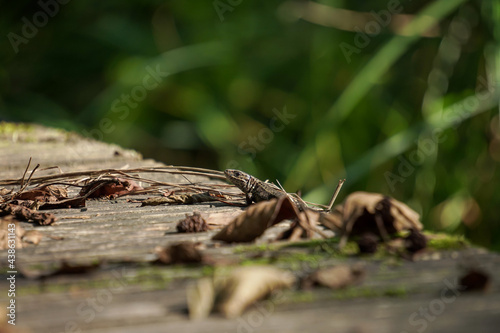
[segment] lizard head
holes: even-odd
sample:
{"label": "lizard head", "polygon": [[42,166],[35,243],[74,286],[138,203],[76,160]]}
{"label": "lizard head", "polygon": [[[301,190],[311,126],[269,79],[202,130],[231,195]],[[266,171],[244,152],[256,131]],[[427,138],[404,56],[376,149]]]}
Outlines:
{"label": "lizard head", "polygon": [[226,169],[224,172],[227,179],[232,183],[242,190],[246,190],[248,187],[249,181],[251,177],[250,175],[244,172],[238,170],[232,169]]}

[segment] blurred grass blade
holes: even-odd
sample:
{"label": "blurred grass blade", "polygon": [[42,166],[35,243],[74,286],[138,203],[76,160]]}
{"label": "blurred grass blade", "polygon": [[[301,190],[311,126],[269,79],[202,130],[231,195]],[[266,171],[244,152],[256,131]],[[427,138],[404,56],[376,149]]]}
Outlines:
{"label": "blurred grass blade", "polygon": [[[395,36],[377,52],[374,56],[347,87],[337,101],[328,111],[317,133],[317,137],[325,131],[332,131],[340,121],[347,117],[358,103],[364,97],[383,75],[407,50],[411,45],[419,39],[424,32],[463,3],[466,0],[442,0],[432,3],[421,11],[403,30],[405,35],[410,35],[409,37]],[[304,183],[313,170],[309,169],[305,170],[299,166],[305,165],[304,160],[312,159],[316,161],[317,157],[311,155],[311,151],[315,150],[308,147],[304,151],[299,157],[294,168],[290,173],[286,186],[295,188]],[[311,140],[309,145],[314,145],[316,140]]]}

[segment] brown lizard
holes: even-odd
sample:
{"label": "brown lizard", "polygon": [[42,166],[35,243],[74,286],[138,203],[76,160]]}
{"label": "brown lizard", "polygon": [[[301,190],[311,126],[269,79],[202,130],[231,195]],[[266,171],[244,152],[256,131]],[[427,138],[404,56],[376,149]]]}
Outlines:
{"label": "brown lizard", "polygon": [[272,183],[262,181],[255,177],[242,171],[233,169],[226,169],[224,172],[227,179],[245,193],[247,203],[258,202],[272,199],[273,198],[280,198],[287,195],[300,210],[302,206],[297,199],[292,197],[287,193],[274,184]]}

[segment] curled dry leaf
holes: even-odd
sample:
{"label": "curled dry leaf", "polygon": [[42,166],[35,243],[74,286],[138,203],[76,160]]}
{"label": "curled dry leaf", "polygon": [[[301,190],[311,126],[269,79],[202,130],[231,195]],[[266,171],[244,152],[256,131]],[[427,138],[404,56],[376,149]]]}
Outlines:
{"label": "curled dry leaf", "polygon": [[33,200],[43,202],[54,202],[60,200],[67,199],[67,193],[66,189],[60,186],[50,185],[43,185],[45,186],[40,186],[23,192],[15,195],[14,199],[23,200]]}
{"label": "curled dry leaf", "polygon": [[250,242],[262,235],[267,228],[285,219],[293,219],[297,218],[296,210],[289,198],[285,196],[279,199],[273,199],[266,201],[262,201],[248,207],[244,212],[239,215],[228,225],[215,235],[211,239],[229,242]]}
{"label": "curled dry leaf", "polygon": [[90,198],[108,197],[113,198],[126,195],[138,190],[142,190],[144,189],[135,182],[136,181],[120,178],[115,178],[111,179],[103,179],[95,180],[83,187],[79,194],[82,196]]}
{"label": "curled dry leaf", "polygon": [[274,291],[283,288],[289,288],[295,283],[296,279],[292,273],[270,266],[249,266],[236,269],[227,276],[216,276],[214,284],[217,292],[217,302],[216,307],[218,311],[228,318],[233,318],[241,315],[246,308],[257,301],[263,299]]}
{"label": "curled dry leaf", "polygon": [[351,236],[360,235],[369,232],[380,236],[386,240],[388,234],[392,234],[399,231],[413,229],[418,230],[422,230],[422,225],[419,220],[419,214],[414,211],[406,205],[390,197],[378,193],[358,192],[354,192],[347,197],[344,203],[336,206],[331,213],[322,215],[320,222],[325,226],[346,236]]}
{"label": "curled dry leaf", "polygon": [[204,232],[209,230],[208,225],[199,212],[194,212],[192,215],[186,214],[186,218],[178,222],[176,228],[178,232],[183,233],[189,233]]}
{"label": "curled dry leaf", "polygon": [[156,255],[158,256],[157,263],[166,264],[181,264],[198,263],[202,262],[203,258],[202,253],[196,248],[196,244],[192,242],[183,242],[175,244],[165,247],[157,247],[155,250]]}
{"label": "curled dry leaf", "polygon": [[365,269],[360,266],[339,265],[331,268],[321,269],[311,274],[302,280],[301,285],[303,289],[307,289],[317,285],[329,287],[334,290],[344,288],[350,285],[358,284],[364,279],[365,273]]}

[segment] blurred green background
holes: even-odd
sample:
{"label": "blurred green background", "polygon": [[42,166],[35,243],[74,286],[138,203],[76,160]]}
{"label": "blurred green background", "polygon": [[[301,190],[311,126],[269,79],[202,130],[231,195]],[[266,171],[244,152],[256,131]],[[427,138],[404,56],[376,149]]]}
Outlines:
{"label": "blurred green background", "polygon": [[425,228],[463,234],[474,242],[500,250],[500,226],[494,207],[500,207],[499,182],[500,140],[497,84],[500,55],[500,2],[452,0],[428,1],[379,0],[367,1],[327,0],[317,2],[220,0],[195,2],[147,0],[116,1],[43,0],[7,2],[2,7],[0,54],[0,120],[37,123],[72,130],[94,138],[128,147],[168,164],[206,167],[216,169],[239,168],[264,179],[278,179],[289,192],[302,191],[306,200],[327,204],[340,177],[347,179],[339,199],[356,190],[379,192],[396,197],[421,213]]}

